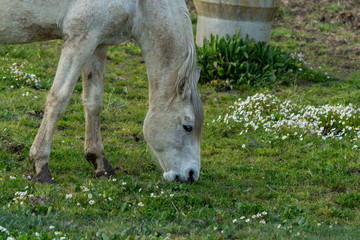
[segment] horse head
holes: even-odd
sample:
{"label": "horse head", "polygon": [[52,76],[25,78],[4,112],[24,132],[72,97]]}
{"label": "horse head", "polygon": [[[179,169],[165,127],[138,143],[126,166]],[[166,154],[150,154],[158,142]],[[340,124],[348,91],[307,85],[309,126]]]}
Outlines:
{"label": "horse head", "polygon": [[182,78],[178,83],[176,93],[172,99],[168,104],[162,103],[150,104],[150,108],[144,123],[144,136],[150,146],[158,158],[161,166],[164,171],[163,177],[168,181],[194,182],[199,178],[200,168],[200,147],[203,117],[203,111],[200,97],[196,87],[200,74],[200,68],[191,70],[188,78]]}

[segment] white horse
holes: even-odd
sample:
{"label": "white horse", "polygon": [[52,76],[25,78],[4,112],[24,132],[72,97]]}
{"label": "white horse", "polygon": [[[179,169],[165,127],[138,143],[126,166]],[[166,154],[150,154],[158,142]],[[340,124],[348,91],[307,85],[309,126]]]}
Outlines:
{"label": "white horse", "polygon": [[35,173],[33,180],[40,182],[53,182],[48,166],[51,144],[56,126],[68,103],[79,76],[82,72],[83,86],[83,101],[85,108],[86,129],[84,150],[86,159],[95,166],[95,177],[114,174],[114,170],[105,158],[100,129],[100,115],[103,101],[104,71],[107,46],[120,43],[129,38],[133,38],[140,46],[146,63],[149,82],[149,110],[145,119],[143,129],[145,139],[154,151],[164,171],[163,177],[169,181],[194,181],[199,178],[200,166],[200,146],[203,117],[203,110],[197,87],[200,69],[196,67],[195,52],[191,22],[185,2],[181,0],[28,0],[24,1],[0,0],[0,44],[16,44],[55,39],[63,39],[64,43],[54,82],[47,97],[45,111],[41,125],[30,150],[30,161],[33,165]]}

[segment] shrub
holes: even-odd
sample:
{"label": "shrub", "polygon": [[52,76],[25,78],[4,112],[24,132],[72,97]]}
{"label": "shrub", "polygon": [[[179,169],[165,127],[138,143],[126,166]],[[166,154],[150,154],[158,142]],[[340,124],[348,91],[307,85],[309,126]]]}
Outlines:
{"label": "shrub", "polygon": [[[204,40],[203,47],[197,47],[198,64],[202,67],[200,83],[210,83],[221,90],[239,89],[241,85],[258,86],[277,84],[287,84],[297,79],[297,75],[301,74],[300,78],[316,81],[323,80],[326,76],[311,70],[303,63],[301,59],[297,58],[292,54],[288,54],[281,50],[262,42],[257,43],[252,39],[247,38],[244,40],[239,38],[240,30],[232,37],[227,36],[220,38],[211,34],[210,41]],[[296,75],[295,77],[290,75]]]}

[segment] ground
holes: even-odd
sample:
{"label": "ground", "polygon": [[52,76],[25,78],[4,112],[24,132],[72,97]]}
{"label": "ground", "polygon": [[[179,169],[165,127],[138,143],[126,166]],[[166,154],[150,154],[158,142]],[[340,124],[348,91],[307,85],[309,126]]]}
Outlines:
{"label": "ground", "polygon": [[[347,77],[355,70],[360,69],[360,12],[358,7],[358,1],[354,0],[343,1],[327,0],[313,1],[303,0],[297,1],[282,1],[283,5],[280,9],[280,11],[276,18],[273,26],[277,33],[273,34],[273,41],[280,46],[289,41],[296,40],[298,46],[286,46],[290,49],[292,48],[305,53],[311,53],[311,57],[305,54],[305,60],[308,60],[319,66],[325,65],[335,73],[338,77]],[[282,29],[287,31],[281,32]]]}
{"label": "ground", "polygon": [[[247,87],[237,91],[219,92],[211,85],[198,85],[204,105],[205,119],[201,152],[202,166],[200,179],[192,184],[166,182],[156,160],[147,147],[142,132],[143,121],[146,115],[148,102],[148,87],[145,64],[139,47],[132,42],[109,48],[105,81],[105,93],[101,124],[104,145],[107,158],[116,170],[117,178],[93,179],[93,167],[84,159],[84,117],[81,94],[82,86],[80,78],[66,111],[59,123],[54,138],[49,166],[56,183],[41,185],[31,181],[32,167],[28,160],[29,150],[42,118],[46,95],[53,80],[62,45],[61,41],[42,42],[25,45],[0,45],[0,240],[12,236],[19,240],[82,239],[247,239],[360,239],[360,147],[360,137],[354,141],[354,130],[360,128],[359,11],[355,0],[339,1],[299,1],[283,2],[272,28],[272,44],[289,53],[301,54],[308,64],[332,77],[322,82],[297,82],[295,77],[290,85]],[[301,129],[283,126],[276,134],[261,127],[258,108],[247,111],[249,124],[260,126],[257,130],[234,122],[217,121],[221,115],[222,120],[234,109],[242,105],[247,110],[254,106],[267,106],[267,113],[274,114],[273,118],[279,120],[282,114],[293,111],[294,103],[297,111],[326,109],[330,111],[323,122],[327,126],[316,134],[300,133]],[[335,139],[329,138],[329,124],[336,121],[337,128],[346,126],[346,134]],[[274,106],[260,99],[265,95],[273,102],[290,104]],[[193,22],[196,23],[196,11],[188,0]],[[315,123],[316,114],[310,116],[309,122]],[[41,79],[40,84],[34,82],[37,78]]]}

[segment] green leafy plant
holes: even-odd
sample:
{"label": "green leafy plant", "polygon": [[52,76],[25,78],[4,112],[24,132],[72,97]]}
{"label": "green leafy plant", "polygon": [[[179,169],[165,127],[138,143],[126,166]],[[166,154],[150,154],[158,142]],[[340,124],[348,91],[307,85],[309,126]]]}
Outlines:
{"label": "green leafy plant", "polygon": [[202,68],[200,83],[210,83],[221,90],[238,89],[241,85],[260,86],[275,84],[286,84],[290,82],[289,74],[299,74],[308,79],[316,81],[324,79],[326,76],[315,74],[309,67],[293,54],[289,54],[279,49],[262,42],[257,43],[252,39],[247,38],[244,40],[239,38],[240,30],[232,37],[226,36],[221,38],[211,35],[210,40],[204,40],[203,47],[197,47],[198,63]]}

